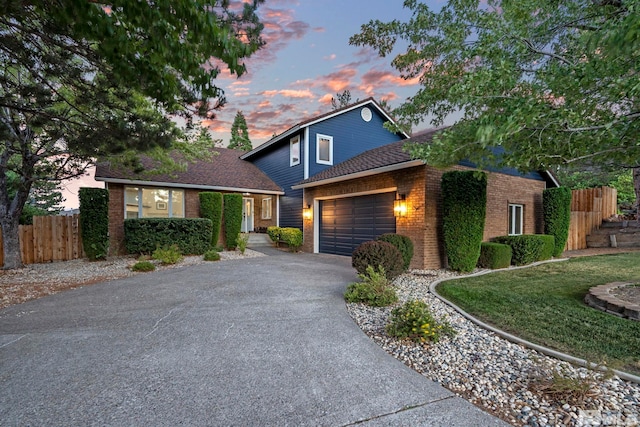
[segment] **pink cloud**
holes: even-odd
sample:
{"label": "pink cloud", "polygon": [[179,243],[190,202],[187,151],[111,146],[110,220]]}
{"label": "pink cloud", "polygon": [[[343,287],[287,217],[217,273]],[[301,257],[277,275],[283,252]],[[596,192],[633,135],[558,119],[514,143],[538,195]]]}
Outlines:
{"label": "pink cloud", "polygon": [[330,105],[334,95],[328,93],[324,95],[319,99],[318,100],[319,103],[325,105]]}
{"label": "pink cloud", "polygon": [[258,94],[267,97],[273,97],[277,95],[289,98],[313,98],[314,96],[312,92],[308,89],[304,90],[283,89],[281,90],[272,90],[264,91]]}

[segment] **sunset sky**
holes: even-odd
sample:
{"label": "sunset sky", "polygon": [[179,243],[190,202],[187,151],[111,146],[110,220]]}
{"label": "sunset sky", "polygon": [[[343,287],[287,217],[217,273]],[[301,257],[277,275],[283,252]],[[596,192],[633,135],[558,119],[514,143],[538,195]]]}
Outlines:
{"label": "sunset sky", "polygon": [[[414,94],[418,87],[418,81],[404,81],[390,65],[393,55],[381,59],[371,50],[349,45],[349,37],[359,32],[361,25],[375,19],[386,21],[394,19],[408,20],[410,13],[402,7],[403,0],[268,0],[259,7],[259,14],[265,26],[263,37],[268,44],[246,61],[248,72],[238,79],[224,70],[215,83],[225,90],[227,105],[207,124],[215,139],[221,139],[225,147],[229,142],[232,123],[237,111],[242,111],[247,120],[250,139],[255,147],[303,120],[331,111],[331,97],[345,90],[350,90],[353,101],[370,97],[387,100],[392,107],[397,107],[405,98]],[[67,208],[78,208],[77,191],[78,186],[102,186],[89,177],[69,183],[65,195]],[[444,0],[431,0],[430,7],[439,9]]]}

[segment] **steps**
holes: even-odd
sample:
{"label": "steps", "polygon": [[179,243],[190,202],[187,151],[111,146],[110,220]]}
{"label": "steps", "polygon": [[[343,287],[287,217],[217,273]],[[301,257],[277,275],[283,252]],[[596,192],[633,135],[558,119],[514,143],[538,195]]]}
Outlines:
{"label": "steps", "polygon": [[268,235],[264,233],[257,233],[251,232],[253,233],[249,233],[249,239],[247,247],[251,248],[256,247],[273,246],[272,242]]}
{"label": "steps", "polygon": [[592,232],[587,238],[587,248],[594,248],[615,247],[624,248],[640,248],[640,226],[636,220],[632,221],[610,222],[603,222],[601,228]]}

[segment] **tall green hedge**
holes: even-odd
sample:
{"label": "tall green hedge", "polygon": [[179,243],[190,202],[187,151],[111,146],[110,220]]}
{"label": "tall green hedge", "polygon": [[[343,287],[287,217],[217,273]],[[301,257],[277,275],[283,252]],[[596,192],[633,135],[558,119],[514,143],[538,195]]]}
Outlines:
{"label": "tall green hedge", "polygon": [[481,172],[467,171],[452,171],[443,174],[441,185],[443,200],[443,227],[445,250],[450,268],[457,271],[468,272],[475,268],[479,258],[484,229],[486,213],[486,197],[487,175]]}
{"label": "tall green hedge", "polygon": [[108,214],[109,196],[108,190],[101,188],[83,188],[79,189],[80,212],[80,216],[79,220],[80,224],[83,247],[85,253],[90,260],[104,259],[108,256],[109,242],[109,218]]}
{"label": "tall green hedge", "polygon": [[242,206],[243,202],[241,194],[223,194],[223,217],[225,232],[225,245],[227,249],[234,250],[237,246],[237,239],[241,230],[242,220]]}
{"label": "tall green hedge", "polygon": [[544,229],[545,234],[554,236],[555,240],[553,255],[555,257],[561,256],[568,238],[571,214],[571,206],[572,192],[568,187],[549,188],[543,191],[543,207]]}
{"label": "tall green hedge", "polygon": [[218,243],[222,221],[222,193],[214,192],[199,192],[200,210],[200,216],[211,220],[212,224],[211,247],[216,247]]}
{"label": "tall green hedge", "polygon": [[177,245],[181,252],[186,255],[200,255],[210,249],[212,221],[205,218],[134,218],[124,220],[125,238],[125,245],[129,254],[150,254],[158,248],[167,245]]}

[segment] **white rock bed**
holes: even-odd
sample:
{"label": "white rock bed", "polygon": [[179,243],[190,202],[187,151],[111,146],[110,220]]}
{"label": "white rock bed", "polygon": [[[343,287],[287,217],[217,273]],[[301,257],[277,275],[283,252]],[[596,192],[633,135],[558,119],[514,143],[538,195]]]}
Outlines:
{"label": "white rock bed", "polygon": [[[432,282],[456,274],[442,270],[420,270],[401,276],[394,281],[400,304],[410,299],[418,299],[427,303],[436,319],[446,319],[457,332],[454,337],[443,336],[439,342],[422,345],[390,338],[384,330],[393,307],[374,308],[359,304],[347,304],[349,313],[364,332],[389,353],[426,377],[439,383],[458,395],[513,425],[546,426],[566,425],[571,426],[640,426],[640,385],[614,377],[606,379],[600,374],[570,364],[510,342],[472,323],[429,292],[429,286]],[[530,378],[541,375],[550,378],[555,370],[565,376],[594,380],[588,397],[581,402],[558,402],[540,393],[529,390]]]}

